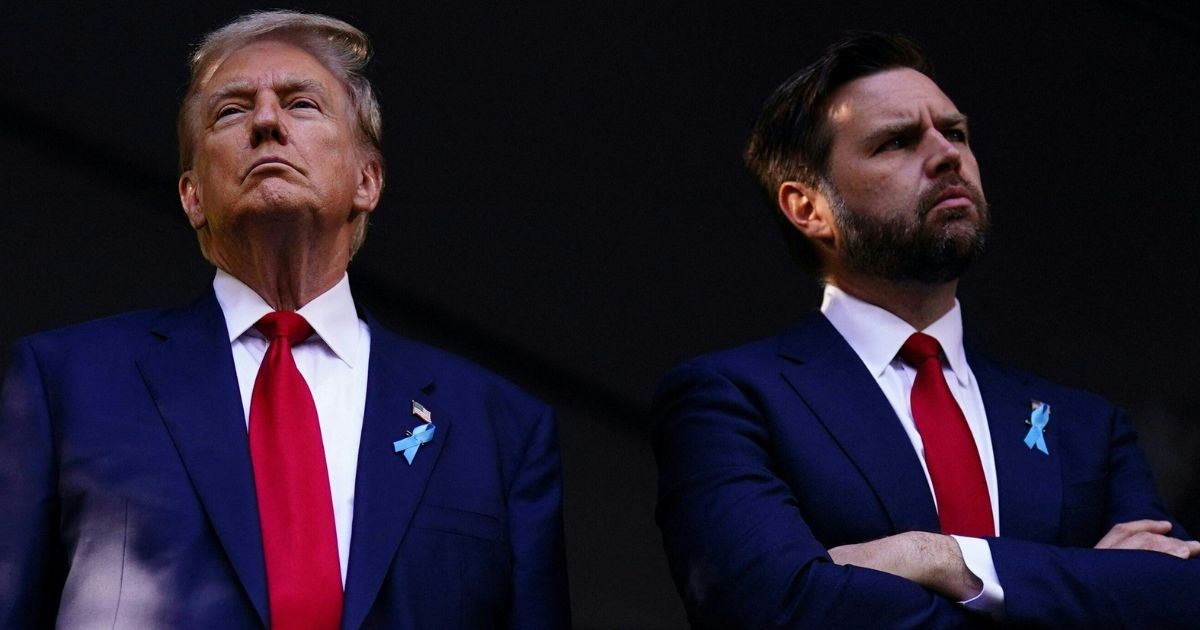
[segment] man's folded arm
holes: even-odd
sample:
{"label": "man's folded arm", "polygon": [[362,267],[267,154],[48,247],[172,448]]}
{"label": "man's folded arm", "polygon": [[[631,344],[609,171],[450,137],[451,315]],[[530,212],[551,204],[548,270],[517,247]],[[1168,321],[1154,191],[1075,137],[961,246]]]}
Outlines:
{"label": "man's folded arm", "polygon": [[691,363],[668,374],[656,395],[655,414],[658,421],[654,445],[660,473],[658,520],[674,578],[693,624],[698,627],[870,627],[909,628],[964,627],[983,621],[948,597],[936,594],[909,580],[871,569],[836,565],[805,523],[790,489],[772,470],[769,429],[750,399],[725,377],[713,370]]}
{"label": "man's folded arm", "polygon": [[0,395],[0,628],[48,627],[53,626],[62,585],[61,566],[56,535],[58,514],[53,437],[44,387],[34,353],[28,341],[18,343]]}
{"label": "man's folded arm", "polygon": [[1114,407],[1108,421],[1108,434],[1098,436],[1108,442],[1104,535],[1093,543],[1097,549],[1058,547],[1005,538],[989,539],[994,565],[1006,593],[1005,618],[1015,623],[1060,627],[1195,628],[1200,619],[1200,560],[1182,559],[1196,556],[1200,547],[1179,524],[1170,519],[1155,490],[1152,475],[1127,416],[1119,409]]}
{"label": "man's folded arm", "polygon": [[[1005,593],[1003,619],[1014,624],[1048,627],[1195,628],[1200,608],[1200,560],[1188,561],[1200,554],[1200,542],[1190,540],[1181,526],[1168,518],[1153,488],[1152,478],[1128,420],[1121,411],[1114,409],[1105,438],[1109,444],[1106,523],[1112,526],[1095,544],[1095,549],[1061,547],[1006,538],[988,538],[991,561]],[[912,532],[830,552],[841,563],[851,562],[912,579],[932,590],[952,597],[961,592],[954,564],[963,560],[954,550],[932,539],[936,534],[921,534],[924,554],[903,554]]]}
{"label": "man's folded arm", "polygon": [[1049,627],[1110,628],[1195,628],[1200,619],[1200,561],[1182,559],[1156,551],[1064,548],[1006,538],[989,539],[998,575],[1006,593],[1005,619],[1016,624]]}

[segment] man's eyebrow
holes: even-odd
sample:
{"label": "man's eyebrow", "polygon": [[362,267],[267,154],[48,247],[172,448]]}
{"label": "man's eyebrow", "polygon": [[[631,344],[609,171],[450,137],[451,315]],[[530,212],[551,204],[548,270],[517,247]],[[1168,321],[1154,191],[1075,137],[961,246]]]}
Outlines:
{"label": "man's eyebrow", "polygon": [[940,116],[936,119],[935,124],[938,128],[948,128],[962,125],[963,126],[967,125],[968,121],[968,117],[964,114],[960,112],[955,112]]}
{"label": "man's eyebrow", "polygon": [[[328,92],[322,83],[314,79],[299,77],[284,76],[277,81],[273,81],[271,87],[276,93],[283,95],[301,92],[313,92],[322,97],[328,97]],[[254,82],[245,80],[236,80],[225,84],[216,89],[206,101],[206,106],[210,109],[221,101],[232,97],[245,96],[252,96],[258,89],[258,84]]]}
{"label": "man's eyebrow", "polygon": [[312,92],[324,97],[328,96],[328,92],[324,85],[319,81],[311,78],[293,77],[284,76],[282,80],[273,83],[273,89],[280,94],[289,94],[299,92]]}
{"label": "man's eyebrow", "polygon": [[863,146],[871,147],[893,137],[903,136],[916,133],[919,131],[921,123],[916,120],[902,120],[885,124],[869,133],[863,140]]}
{"label": "man's eyebrow", "polygon": [[206,100],[206,108],[210,108],[214,106],[219,102],[234,96],[243,96],[253,94],[257,88],[255,84],[249,81],[232,81],[221,86],[212,93]]}
{"label": "man's eyebrow", "polygon": [[[921,124],[918,120],[901,120],[885,124],[868,134],[863,141],[864,146],[872,146],[890,138],[919,132]],[[934,122],[935,127],[939,129],[945,129],[967,124],[968,119],[966,115],[959,112],[955,112],[938,116]]]}

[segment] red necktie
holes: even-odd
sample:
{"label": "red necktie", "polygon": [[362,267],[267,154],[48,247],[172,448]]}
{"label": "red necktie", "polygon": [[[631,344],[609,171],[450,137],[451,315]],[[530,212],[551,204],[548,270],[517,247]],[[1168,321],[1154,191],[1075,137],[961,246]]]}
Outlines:
{"label": "red necktie", "polygon": [[940,345],[936,339],[918,332],[910,336],[899,352],[901,359],[918,370],[911,394],[911,408],[915,423],[924,444],[926,465],[932,481],[942,533],[970,536],[994,536],[995,530],[989,495],[978,451],[965,417],[947,385],[939,358]]}
{"label": "red necktie", "polygon": [[312,334],[313,328],[297,313],[276,311],[265,315],[255,326],[270,342],[254,384],[250,406],[249,435],[267,574],[271,627],[275,630],[327,630],[339,627],[342,604],[342,590],[337,541],[327,469],[316,409],[311,392],[295,364],[291,348]]}

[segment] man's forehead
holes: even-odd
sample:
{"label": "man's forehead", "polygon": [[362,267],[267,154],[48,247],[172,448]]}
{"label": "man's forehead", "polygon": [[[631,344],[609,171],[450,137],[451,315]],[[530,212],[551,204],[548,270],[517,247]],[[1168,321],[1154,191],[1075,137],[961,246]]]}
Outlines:
{"label": "man's forehead", "polygon": [[900,68],[861,77],[840,87],[831,97],[828,110],[828,120],[839,128],[898,124],[918,120],[927,113],[936,120],[963,118],[956,106],[929,77],[912,69]]}
{"label": "man's forehead", "polygon": [[237,85],[282,86],[325,84],[332,90],[338,83],[337,79],[318,57],[301,46],[284,40],[267,39],[249,42],[233,50],[211,67],[202,90],[210,93]]}

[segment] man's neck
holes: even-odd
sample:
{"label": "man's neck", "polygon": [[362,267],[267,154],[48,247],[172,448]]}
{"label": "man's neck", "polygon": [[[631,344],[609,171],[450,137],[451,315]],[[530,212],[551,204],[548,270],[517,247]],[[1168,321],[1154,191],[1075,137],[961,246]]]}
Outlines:
{"label": "man's neck", "polygon": [[311,272],[289,268],[268,268],[261,267],[253,269],[249,274],[244,271],[224,270],[247,285],[276,311],[296,311],[333,287],[341,280],[345,270],[315,270]]}
{"label": "man's neck", "polygon": [[228,256],[229,249],[225,248],[221,251],[210,251],[210,258],[215,265],[247,285],[276,311],[296,311],[337,284],[345,274],[349,256],[345,253],[339,256],[335,252],[316,251],[312,248],[276,248],[271,250],[251,245]]}
{"label": "man's neck", "polygon": [[946,283],[934,285],[915,282],[898,282],[878,279],[848,276],[838,277],[826,277],[827,282],[836,286],[847,294],[888,311],[905,321],[918,330],[923,330],[947,313],[954,307],[957,284],[957,280],[952,280]]}

